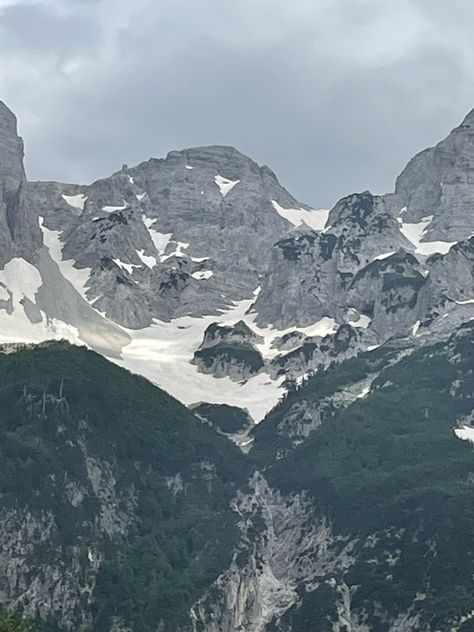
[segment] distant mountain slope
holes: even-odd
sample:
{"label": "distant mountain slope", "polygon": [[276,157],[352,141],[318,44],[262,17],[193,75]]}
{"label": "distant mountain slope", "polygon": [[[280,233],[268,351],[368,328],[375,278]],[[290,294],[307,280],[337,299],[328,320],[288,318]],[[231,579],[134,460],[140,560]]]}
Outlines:
{"label": "distant mountain slope", "polygon": [[[330,211],[314,210],[296,200],[280,183],[273,172],[231,147],[217,145],[172,151],[163,159],[151,159],[88,185],[27,181],[23,167],[23,144],[17,134],[15,116],[2,104],[0,108],[0,185],[0,342],[60,339],[81,342],[150,379],[188,405],[204,401],[247,408],[254,420],[259,422],[284,393],[288,385],[315,370],[381,344],[392,336],[445,337],[453,328],[473,317],[474,289],[471,260],[474,252],[473,224],[469,208],[474,195],[474,133],[472,112],[445,140],[413,157],[396,181],[394,194],[374,195],[367,191],[342,197]],[[223,348],[205,348],[207,328],[234,327],[242,321],[250,330],[253,348],[244,350],[234,341]]]}
{"label": "distant mountain slope", "polygon": [[[300,632],[341,630],[471,630],[474,607],[474,486],[474,452],[471,444],[461,438],[474,440],[474,324],[463,325],[446,342],[414,347],[403,339],[345,362],[309,379],[302,387],[294,391],[255,430],[255,442],[251,454],[271,489],[276,487],[286,500],[307,490],[305,515],[324,515],[331,528],[320,548],[309,555],[304,546],[310,526],[300,525],[300,548],[293,554],[286,550],[288,569],[301,555],[299,576],[280,569],[282,583],[294,584],[294,605],[273,621],[279,624],[261,629]],[[331,551],[338,564],[328,568],[325,556]],[[343,556],[337,542],[351,545]]]}
{"label": "distant mountain slope", "polygon": [[241,453],[231,443],[192,415],[184,406],[140,377],[131,375],[92,352],[60,342],[0,352],[0,594],[0,607],[21,606],[62,630],[175,630],[189,624],[188,609],[231,559],[232,548],[237,542],[236,518],[228,506],[239,484],[245,483],[247,467]]}

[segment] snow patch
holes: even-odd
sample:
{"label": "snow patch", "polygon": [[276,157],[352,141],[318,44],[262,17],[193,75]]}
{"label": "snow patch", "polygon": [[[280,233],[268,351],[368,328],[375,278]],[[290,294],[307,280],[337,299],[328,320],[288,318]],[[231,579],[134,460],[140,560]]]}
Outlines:
{"label": "snow patch", "polygon": [[47,229],[44,225],[44,218],[39,216],[39,226],[42,231],[44,244],[48,249],[52,258],[56,263],[60,269],[61,273],[74,287],[86,301],[88,300],[86,294],[87,286],[91,273],[91,268],[83,268],[79,269],[74,266],[74,260],[63,260],[62,253],[63,244],[60,239],[60,232]]}
{"label": "snow patch", "polygon": [[454,431],[455,435],[460,439],[474,443],[474,428],[470,426],[464,425],[463,426],[459,428],[455,428]]}
{"label": "snow patch", "polygon": [[367,387],[364,387],[360,394],[359,393],[356,397],[356,399],[361,399],[366,397],[370,392],[370,386],[365,386]]}
{"label": "snow patch", "polygon": [[391,251],[389,252],[380,254],[373,259],[374,261],[381,260],[385,259],[393,255],[397,251]]}
{"label": "snow patch", "polygon": [[19,304],[21,300],[25,297],[35,303],[35,295],[42,284],[41,276],[37,269],[22,258],[14,258],[7,263],[2,271],[0,269],[0,281],[9,289],[13,296],[13,302]]}
{"label": "snow patch", "polygon": [[117,258],[114,258],[112,261],[122,269],[126,271],[130,274],[133,274],[134,269],[138,268],[142,267],[141,266],[133,264],[129,264],[124,262]]}
{"label": "snow patch", "polygon": [[182,257],[186,256],[184,252],[189,246],[191,244],[184,242],[174,241],[168,242],[176,244],[176,247],[174,251],[167,255],[161,257],[161,261],[163,262],[172,257]]}
{"label": "snow patch", "polygon": [[191,276],[195,279],[200,280],[206,280],[213,276],[213,272],[209,270],[203,270],[201,271],[193,272]]}
{"label": "snow patch", "polygon": [[142,214],[142,219],[144,223],[148,230],[150,236],[160,256],[165,252],[166,248],[172,237],[172,233],[165,234],[157,231],[151,227],[155,224],[156,219],[152,218],[149,218]]}
{"label": "snow patch", "polygon": [[142,194],[137,194],[136,197],[138,201],[142,201],[145,198],[146,194],[147,193],[140,193]]}
{"label": "snow patch", "polygon": [[62,197],[68,205],[72,207],[82,211],[84,207],[88,197],[83,194],[79,194],[71,196],[63,194],[62,193]]}
{"label": "snow patch", "polygon": [[370,324],[372,319],[368,316],[363,314],[359,314],[357,320],[349,320],[348,323],[351,326],[357,328],[361,328],[366,329],[368,328]]}
{"label": "snow patch", "polygon": [[272,205],[278,213],[281,216],[296,227],[306,225],[307,227],[317,231],[322,231],[326,225],[330,210],[318,209],[307,210],[302,208],[288,209],[281,206],[274,200],[272,200]]}
{"label": "snow patch", "polygon": [[153,256],[145,255],[145,251],[143,250],[136,250],[137,254],[140,259],[144,264],[145,265],[151,269],[157,265],[157,261],[155,257]]}
{"label": "snow patch", "polygon": [[35,296],[42,283],[41,275],[36,268],[21,258],[14,258],[5,265],[4,269],[0,271],[0,282],[4,284],[12,294],[13,314],[8,314],[6,310],[0,310],[0,343],[37,343],[49,339],[67,339],[76,344],[84,344],[79,338],[79,333],[76,328],[56,319],[46,318],[45,314],[41,312],[42,322],[32,323],[27,316],[21,302],[26,298],[35,303]]}
{"label": "snow patch", "polygon": [[433,214],[424,218],[420,222],[414,223],[404,223],[401,218],[396,218],[400,224],[400,229],[403,235],[414,245],[416,253],[424,256],[428,256],[439,253],[440,254],[446,254],[449,250],[456,242],[435,241],[427,242],[420,242],[426,233],[427,228],[433,219]]}
{"label": "snow patch", "polygon": [[239,180],[234,181],[224,178],[220,175],[216,175],[214,179],[216,184],[219,188],[221,195],[224,197],[241,181]]}
{"label": "snow patch", "polygon": [[[201,343],[206,329],[211,323],[217,321],[221,324],[232,324],[241,320],[248,320],[247,311],[255,300],[251,299],[235,302],[231,308],[217,317],[213,315],[197,318],[187,316],[176,319],[170,322],[155,321],[150,327],[140,330],[127,330],[132,339],[131,343],[122,350],[122,358],[117,363],[148,378],[187,405],[204,400],[211,403],[224,403],[247,408],[256,422],[260,421],[264,416],[278,401],[285,391],[281,385],[283,378],[275,382],[267,373],[261,373],[243,383],[238,383],[227,377],[217,379],[212,376],[200,373],[197,366],[191,364],[194,353]],[[273,335],[279,335],[276,330]]]}
{"label": "snow patch", "polygon": [[189,165],[186,165],[185,168],[189,170],[195,169],[194,168],[194,167]]}
{"label": "snow patch", "polygon": [[127,208],[127,204],[125,200],[123,200],[123,205],[121,206],[117,206],[107,205],[102,207],[102,210],[108,213],[112,213],[117,211],[124,210]]}

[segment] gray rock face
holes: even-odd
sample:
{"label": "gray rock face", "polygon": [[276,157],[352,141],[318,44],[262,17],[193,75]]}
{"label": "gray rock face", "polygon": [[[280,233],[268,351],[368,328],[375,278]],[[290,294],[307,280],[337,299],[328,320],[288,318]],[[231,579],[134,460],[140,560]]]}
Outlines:
{"label": "gray rock face", "polygon": [[203,342],[194,355],[194,363],[198,365],[200,372],[211,374],[218,378],[228,376],[236,381],[246,380],[256,374],[264,365],[263,358],[254,345],[264,340],[250,329],[242,320],[231,326],[223,326],[213,323],[206,329]]}
{"label": "gray rock face", "polygon": [[272,199],[284,207],[304,207],[283,189],[270,169],[258,165],[231,147],[215,146],[172,152],[163,160],[153,159],[85,187],[52,183],[30,183],[29,196],[39,215],[44,215],[46,229],[61,230],[64,258],[74,261],[77,268],[92,270],[88,288],[88,299],[97,301],[97,308],[117,322],[131,328],[140,328],[150,324],[154,318],[167,319],[188,314],[216,313],[232,301],[247,298],[258,285],[267,265],[271,245],[293,226],[280,216],[272,205]]}
{"label": "gray rock face", "polygon": [[[43,286],[16,299],[11,287],[0,278],[0,316],[25,317],[35,331],[66,323],[65,334],[117,359],[132,339],[130,366],[135,370],[135,359],[146,355],[145,346],[158,347],[152,335],[164,332],[163,322],[183,317],[183,322],[175,323],[180,333],[189,327],[189,338],[185,338],[187,370],[193,358],[200,371],[214,377],[230,376],[240,383],[267,372],[273,379],[294,379],[394,336],[440,334],[472,317],[474,290],[469,240],[474,226],[470,216],[472,196],[473,113],[441,143],[415,157],[398,178],[394,194],[375,196],[367,191],[342,198],[331,210],[325,230],[317,233],[303,223],[297,228],[280,214],[286,209],[309,209],[286,192],[268,167],[262,167],[229,146],[211,146],[170,152],[165,159],[152,159],[88,185],[27,182],[22,165],[23,145],[17,135],[15,117],[4,107],[0,109],[0,178],[4,184],[0,210],[0,269],[14,257],[25,257],[39,272]],[[256,296],[251,315],[241,310],[237,316],[261,327],[266,340],[238,340],[234,335],[215,342],[207,337],[199,348],[205,326],[229,319],[221,312],[235,309],[237,300],[251,301]],[[295,329],[312,326],[325,317],[333,320],[335,333],[321,338]],[[190,342],[196,321],[190,322],[185,317],[211,316]],[[149,365],[140,371],[159,381],[158,371],[148,371]],[[188,373],[189,382],[196,383],[195,374]],[[140,330],[153,325],[146,333],[124,330]],[[155,362],[160,353],[150,352]]]}
{"label": "gray rock face", "polygon": [[390,200],[394,214],[398,214],[401,208],[406,207],[405,221],[418,222],[423,216],[433,215],[434,218],[428,229],[427,236],[433,239],[443,239],[447,241],[458,241],[466,238],[472,233],[474,200],[474,111],[471,111],[460,125],[451,132],[449,136],[434,147],[422,151],[411,160],[396,181],[394,196]]}
{"label": "gray rock face", "polygon": [[41,245],[41,235],[36,218],[26,207],[24,191],[26,183],[26,178],[23,163],[23,142],[17,133],[16,116],[0,101],[0,265],[2,266],[15,256],[23,257],[30,261],[34,259],[35,254]]}
{"label": "gray rock face", "polygon": [[396,251],[402,247],[410,248],[410,244],[400,231],[398,222],[386,212],[384,200],[367,192],[342,199],[329,214],[328,226],[322,234],[311,232],[301,232],[277,242],[272,250],[272,259],[255,306],[261,323],[272,323],[282,327],[294,325],[308,325],[326,316],[342,320],[347,310],[347,292],[354,275],[377,256]]}
{"label": "gray rock face", "polygon": [[418,261],[412,254],[401,251],[382,260],[376,260],[358,272],[352,282],[348,292],[349,304],[371,319],[370,327],[380,340],[388,338],[393,335],[408,334],[413,324],[421,318],[425,307],[422,290],[426,282],[425,276],[420,272],[420,265]]}
{"label": "gray rock face", "polygon": [[286,353],[282,353],[272,360],[270,367],[270,372],[275,378],[284,376],[288,379],[295,379],[310,372],[323,369],[333,362],[341,362],[346,359],[355,356],[360,351],[376,341],[376,337],[371,333],[366,332],[364,328],[355,328],[348,324],[342,324],[334,334],[330,334],[323,337],[307,337],[302,343]]}
{"label": "gray rock face", "polygon": [[[250,632],[265,632],[292,606],[298,602],[298,585],[310,586],[328,574],[333,574],[340,569],[348,568],[352,562],[352,542],[342,538],[336,538],[327,519],[313,510],[303,493],[285,497],[270,487],[263,476],[256,472],[249,483],[252,492],[248,494],[238,493],[234,506],[240,517],[242,550],[236,551],[233,562],[227,571],[219,577],[212,589],[192,608],[193,632],[201,630],[208,632],[234,632],[241,629]],[[243,565],[241,559],[248,559]]]}

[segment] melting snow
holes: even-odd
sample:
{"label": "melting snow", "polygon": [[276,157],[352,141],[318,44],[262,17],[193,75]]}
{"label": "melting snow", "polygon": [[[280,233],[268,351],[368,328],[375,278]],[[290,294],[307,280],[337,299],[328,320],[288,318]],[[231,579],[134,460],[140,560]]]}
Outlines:
{"label": "melting snow", "polygon": [[248,300],[237,302],[231,309],[217,317],[213,315],[200,318],[182,317],[168,323],[157,321],[148,328],[141,330],[127,330],[133,341],[123,349],[122,358],[118,363],[133,371],[144,375],[186,404],[202,401],[213,403],[224,403],[247,408],[255,421],[260,421],[264,416],[278,401],[284,392],[280,381],[273,381],[267,373],[261,373],[242,384],[233,381],[228,377],[217,379],[211,376],[198,372],[198,367],[190,363],[195,351],[202,341],[205,329],[213,322],[226,324],[248,319],[246,312],[253,302],[253,298]]}
{"label": "melting snow", "polygon": [[416,336],[417,333],[421,324],[421,321],[419,320],[413,325],[412,330],[412,335]]}
{"label": "melting snow", "polygon": [[44,218],[39,216],[39,224],[43,234],[43,240],[45,245],[49,250],[51,257],[58,265],[63,276],[72,284],[85,300],[88,300],[86,294],[87,284],[89,280],[91,272],[91,268],[83,268],[79,269],[74,266],[74,260],[63,260],[62,253],[63,244],[60,239],[60,232],[47,229],[44,225]]}
{"label": "melting snow", "polygon": [[367,329],[371,323],[371,319],[368,315],[360,314],[357,320],[349,320],[347,323],[353,327]]}
{"label": "melting snow", "polygon": [[193,272],[191,276],[195,279],[200,280],[206,280],[213,276],[213,272],[209,270],[203,270],[201,271]]}
{"label": "melting snow", "polygon": [[460,300],[455,300],[455,304],[456,303],[460,305],[472,304],[474,303],[474,299],[466,299],[468,300],[458,301]]}
{"label": "melting snow", "polygon": [[155,257],[153,256],[145,255],[145,251],[143,250],[136,250],[137,254],[141,260],[145,265],[151,269],[157,265],[157,261]]}
{"label": "melting snow", "polygon": [[463,440],[466,440],[472,443],[474,443],[474,428],[466,425],[463,425],[462,427],[454,429],[454,432],[457,437]]}
{"label": "melting snow", "polygon": [[428,256],[438,253],[441,254],[446,254],[449,250],[456,242],[435,241],[427,242],[421,242],[421,240],[426,233],[426,229],[433,219],[433,215],[423,218],[419,223],[403,223],[400,217],[397,221],[401,224],[400,229],[404,235],[415,247],[415,252],[421,255]]}
{"label": "melting snow", "polygon": [[133,185],[134,183],[134,178],[132,176],[128,176],[129,183]]}
{"label": "melting snow", "polygon": [[126,210],[127,204],[124,199],[122,206],[111,206],[107,205],[102,207],[102,210],[108,213],[111,213],[122,210]]}
{"label": "melting snow", "polygon": [[[260,421],[277,402],[285,391],[281,385],[283,378],[276,381],[271,379],[267,373],[260,373],[243,383],[238,383],[227,377],[218,379],[199,372],[197,366],[190,364],[194,353],[201,343],[206,329],[213,321],[222,324],[233,324],[241,320],[247,323],[256,334],[264,338],[263,342],[256,345],[264,357],[269,359],[278,354],[278,350],[271,347],[274,339],[296,329],[278,330],[271,327],[261,328],[254,323],[257,313],[246,314],[254,301],[254,297],[246,300],[234,303],[232,308],[218,315],[211,315],[200,318],[182,317],[167,323],[156,320],[152,326],[142,330],[127,330],[133,342],[123,349],[121,365],[145,376],[186,404],[202,401],[213,403],[224,403],[247,408],[256,422]],[[338,326],[333,318],[324,318],[310,326],[297,329],[310,336],[315,335],[322,336],[335,331]]]}
{"label": "melting snow", "polygon": [[41,275],[36,268],[21,258],[14,258],[5,265],[4,269],[0,271],[0,281],[12,292],[13,313],[9,314],[4,310],[0,310],[0,343],[10,343],[14,342],[25,343],[35,343],[50,339],[68,339],[76,344],[84,344],[79,338],[79,334],[76,328],[55,319],[47,318],[41,312],[42,322],[32,323],[26,315],[21,301],[26,297],[34,303],[35,295],[42,283]]}
{"label": "melting snow", "polygon": [[272,200],[272,204],[279,215],[295,226],[300,226],[305,225],[314,230],[319,231],[323,230],[327,222],[329,214],[329,210],[319,209],[306,210],[302,208],[288,209],[281,207],[276,201]]}
{"label": "melting snow", "polygon": [[3,270],[0,270],[0,281],[12,292],[14,303],[19,303],[25,297],[34,302],[36,293],[42,284],[41,276],[37,269],[22,258],[14,258],[6,264]]}
{"label": "melting snow", "polygon": [[83,194],[79,194],[71,196],[66,195],[62,193],[62,198],[65,200],[67,204],[73,207],[82,211],[84,209],[85,203],[88,197]]}
{"label": "melting snow", "polygon": [[147,193],[140,193],[142,194],[137,194],[136,197],[138,201],[142,201],[145,198],[146,194]]}
{"label": "melting snow", "polygon": [[149,218],[144,215],[142,215],[143,222],[147,228],[151,238],[156,248],[160,255],[164,253],[169,242],[173,233],[163,234],[150,227],[157,221],[153,218]]}
{"label": "melting snow", "polygon": [[356,399],[361,399],[366,397],[370,392],[370,386],[365,386],[359,395],[357,395]]}
{"label": "melting snow", "polygon": [[165,256],[160,257],[162,262],[163,262],[172,257],[184,257],[185,255],[184,250],[185,250],[189,247],[190,243],[176,241],[174,242],[170,242],[176,244],[176,249],[171,253]]}
{"label": "melting snow", "polygon": [[256,313],[251,313],[246,315],[243,319],[250,328],[254,330],[256,334],[264,338],[263,342],[255,345],[265,359],[272,359],[281,353],[273,344],[276,338],[281,337],[289,333],[297,331],[302,333],[309,337],[317,336],[320,337],[335,333],[338,327],[336,322],[333,318],[325,317],[309,326],[303,327],[291,327],[284,330],[274,329],[271,325],[267,327],[262,328],[255,324]]}
{"label": "melting snow", "polygon": [[224,197],[241,181],[239,180],[234,181],[224,178],[220,175],[216,175],[214,179],[216,184],[219,188],[222,195]]}
{"label": "melting snow", "polygon": [[113,259],[113,262],[121,268],[125,270],[130,274],[133,274],[134,269],[136,268],[140,268],[140,266],[133,264],[129,264],[124,262],[119,259]]}
{"label": "melting snow", "polygon": [[209,260],[209,257],[191,257],[191,261],[199,263]]}
{"label": "melting snow", "polygon": [[373,259],[374,261],[378,260],[382,260],[387,258],[393,255],[397,251],[391,251],[389,252],[380,254]]}

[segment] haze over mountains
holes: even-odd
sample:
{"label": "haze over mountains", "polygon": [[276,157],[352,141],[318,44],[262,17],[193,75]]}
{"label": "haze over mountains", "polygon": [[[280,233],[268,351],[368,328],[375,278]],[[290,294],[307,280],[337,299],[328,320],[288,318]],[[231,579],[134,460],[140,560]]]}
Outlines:
{"label": "haze over mountains", "polygon": [[[0,562],[0,606],[21,605],[49,630],[158,631],[253,632],[469,630],[474,604],[471,497],[474,457],[468,441],[473,435],[472,351],[474,306],[474,112],[444,140],[414,157],[396,180],[394,193],[374,195],[367,191],[346,196],[330,210],[313,210],[286,191],[273,172],[230,147],[212,146],[170,152],[165,159],[151,159],[88,185],[27,181],[14,114],[2,103],[0,110],[0,366],[2,381],[0,511],[5,525]],[[150,380],[155,386],[108,363],[101,356]]]}

